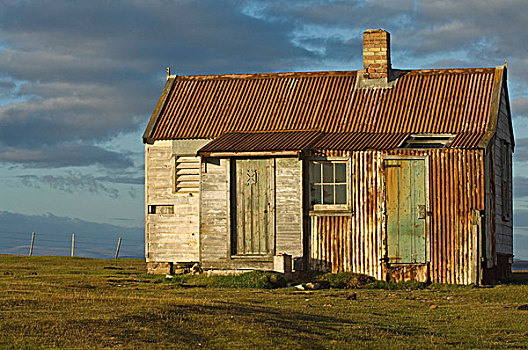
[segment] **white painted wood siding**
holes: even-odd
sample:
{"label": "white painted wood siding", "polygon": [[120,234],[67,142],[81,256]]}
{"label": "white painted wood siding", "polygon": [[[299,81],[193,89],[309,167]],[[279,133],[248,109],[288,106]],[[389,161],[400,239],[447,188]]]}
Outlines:
{"label": "white painted wood siding", "polygon": [[276,211],[275,215],[276,219],[276,253],[284,253],[292,255],[293,258],[301,258],[303,250],[302,244],[303,240],[302,221],[302,162],[295,158],[276,158],[276,187],[275,204]]}
{"label": "white painted wood siding", "polygon": [[[148,262],[191,262],[199,260],[199,195],[197,188],[199,181],[191,186],[190,190],[178,191],[175,182],[176,160],[178,156],[173,153],[173,141],[156,141],[153,145],[145,145],[146,157],[146,215],[145,219],[146,231],[146,257]],[[149,214],[148,207],[154,205],[174,205],[174,214]],[[179,157],[180,160],[185,160],[185,164],[191,164],[199,169],[200,158],[192,157]]]}

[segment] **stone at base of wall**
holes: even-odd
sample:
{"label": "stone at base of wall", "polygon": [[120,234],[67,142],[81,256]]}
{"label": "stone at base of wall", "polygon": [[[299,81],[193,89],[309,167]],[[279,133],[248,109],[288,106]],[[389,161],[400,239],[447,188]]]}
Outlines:
{"label": "stone at base of wall", "polygon": [[173,270],[173,263],[169,262],[147,262],[146,265],[147,274],[162,275],[168,275],[172,274]]}
{"label": "stone at base of wall", "polygon": [[201,270],[200,264],[196,268],[197,262],[147,262],[146,265],[147,274],[164,275],[183,274],[187,273],[192,272],[193,268]]}

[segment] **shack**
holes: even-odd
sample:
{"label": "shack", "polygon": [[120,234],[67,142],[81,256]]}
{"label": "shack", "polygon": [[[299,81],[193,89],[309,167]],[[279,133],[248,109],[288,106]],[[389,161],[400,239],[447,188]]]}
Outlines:
{"label": "shack", "polygon": [[294,270],[351,271],[390,281],[411,280],[461,284],[478,284],[496,281],[510,273],[513,255],[512,240],[512,157],[514,142],[507,86],[507,67],[405,70],[391,68],[390,34],[380,28],[363,32],[363,70],[186,76],[167,75],[166,84],[144,134],[146,167],[145,188],[145,251],[148,271],[155,273],[175,265],[198,263],[205,269],[273,269],[273,257],[282,254],[292,255]]}

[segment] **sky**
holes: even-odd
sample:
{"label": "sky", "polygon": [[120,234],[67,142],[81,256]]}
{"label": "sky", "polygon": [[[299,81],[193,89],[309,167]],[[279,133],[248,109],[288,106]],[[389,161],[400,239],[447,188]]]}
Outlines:
{"label": "sky", "polygon": [[525,0],[359,1],[278,1],[158,0],[140,1],[0,0],[0,199],[0,252],[26,253],[31,231],[36,231],[36,243],[42,254],[64,250],[73,231],[86,242],[84,254],[112,255],[116,238],[122,235],[131,256],[142,256],[144,213],[144,148],[141,137],[165,82],[167,65],[173,74],[201,74],[362,69],[362,31],[371,28],[383,28],[391,33],[392,67],[402,69],[464,67],[492,67],[508,63],[508,83],[516,143],[514,158],[514,252],[516,258],[528,259],[528,51],[527,38],[528,4]]}

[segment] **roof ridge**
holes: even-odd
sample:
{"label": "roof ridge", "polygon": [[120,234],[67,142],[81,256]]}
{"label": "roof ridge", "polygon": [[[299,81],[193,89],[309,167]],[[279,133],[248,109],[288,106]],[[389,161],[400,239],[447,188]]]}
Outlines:
{"label": "roof ridge", "polygon": [[322,132],[321,129],[289,129],[285,130],[227,130],[222,134],[233,133],[247,134],[264,133],[275,133],[296,132]]}
{"label": "roof ridge", "polygon": [[[250,79],[283,78],[315,77],[328,76],[355,76],[362,70],[329,70],[327,71],[305,71],[283,72],[242,73],[209,74],[187,75],[171,75],[170,77],[179,80],[215,80],[228,79],[232,80],[241,79]],[[392,71],[397,71],[413,75],[443,74],[488,73],[494,71],[497,67],[473,67],[471,68],[434,68],[412,69],[392,69]]]}

